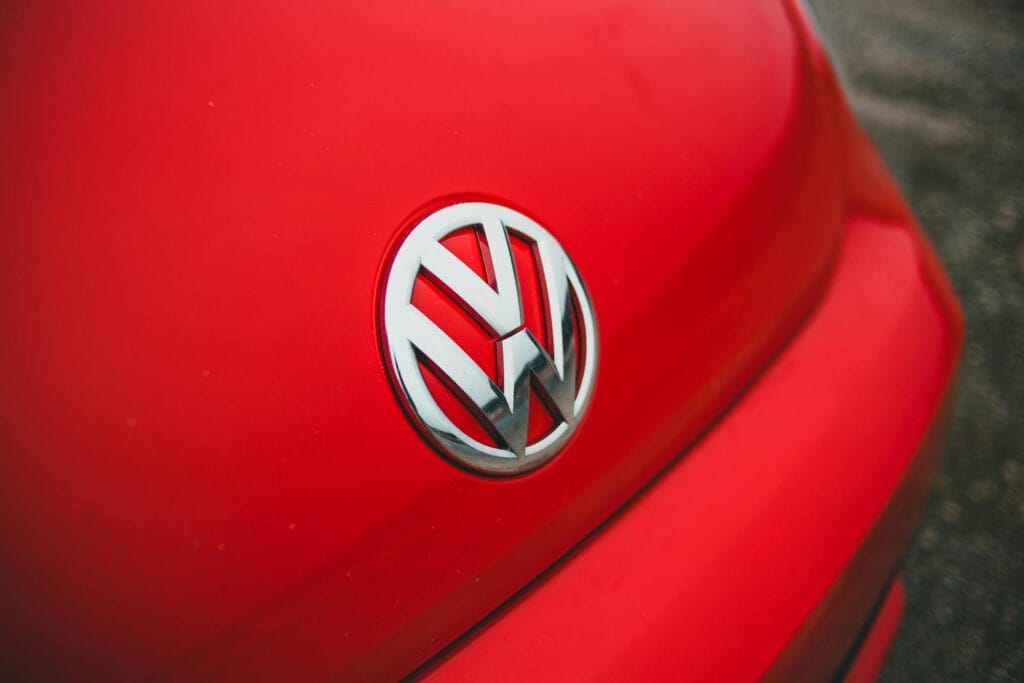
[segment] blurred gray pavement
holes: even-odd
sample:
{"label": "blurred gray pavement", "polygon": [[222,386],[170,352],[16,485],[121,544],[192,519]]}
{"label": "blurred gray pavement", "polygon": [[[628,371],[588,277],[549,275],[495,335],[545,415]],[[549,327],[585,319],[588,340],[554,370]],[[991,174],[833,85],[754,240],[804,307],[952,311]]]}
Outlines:
{"label": "blurred gray pavement", "polygon": [[923,520],[904,564],[910,604],[881,678],[885,681],[1024,681],[1024,4],[1004,1],[924,0],[814,0],[813,4],[848,85],[854,110],[880,149],[946,264],[966,313],[967,331],[955,418],[945,459]]}

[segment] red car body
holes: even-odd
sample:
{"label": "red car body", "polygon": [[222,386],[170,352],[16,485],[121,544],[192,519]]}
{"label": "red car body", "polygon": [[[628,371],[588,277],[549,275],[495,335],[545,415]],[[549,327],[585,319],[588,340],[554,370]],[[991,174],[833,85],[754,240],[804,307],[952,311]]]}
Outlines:
{"label": "red car body", "polygon": [[[961,316],[946,277],[873,147],[855,123],[807,16],[782,0],[733,5],[715,2],[331,3],[120,3],[9,7],[5,12],[2,298],[3,352],[0,603],[6,678],[122,680],[391,679],[411,675],[450,679],[616,679],[735,680],[873,676],[898,621],[904,595],[894,572],[932,472],[962,338]],[[379,323],[381,287],[394,246],[419,218],[446,204],[475,198],[511,206],[541,221],[571,255],[590,291],[602,346],[590,408],[571,441],[551,462],[521,477],[496,478],[470,473],[437,454],[408,420],[387,376]],[[458,327],[462,312],[441,307],[436,314]]]}

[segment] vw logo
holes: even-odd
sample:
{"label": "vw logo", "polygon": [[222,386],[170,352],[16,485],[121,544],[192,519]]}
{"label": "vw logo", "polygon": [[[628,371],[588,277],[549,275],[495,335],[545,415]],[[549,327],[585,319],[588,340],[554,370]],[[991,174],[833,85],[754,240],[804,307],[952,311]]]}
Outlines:
{"label": "vw logo", "polygon": [[[397,391],[423,435],[447,456],[479,473],[514,474],[531,470],[550,460],[567,441],[585,412],[594,382],[597,358],[597,338],[591,301],[580,276],[564,249],[548,231],[522,213],[491,203],[474,202],[449,205],[421,219],[398,246],[383,284],[384,353]],[[414,304],[414,288],[425,277],[486,334],[496,355],[496,377],[484,370],[438,321]],[[470,230],[479,241],[485,272],[481,275],[442,243],[448,236]],[[545,342],[527,328],[523,301],[524,287],[540,288],[532,292],[541,304],[546,325]],[[540,434],[530,429],[531,387],[551,418],[548,430]],[[526,244],[538,278],[520,277],[511,242]],[[452,396],[467,410],[453,416]],[[468,428],[465,417],[478,423],[476,429]],[[431,372],[440,381],[427,384]]]}

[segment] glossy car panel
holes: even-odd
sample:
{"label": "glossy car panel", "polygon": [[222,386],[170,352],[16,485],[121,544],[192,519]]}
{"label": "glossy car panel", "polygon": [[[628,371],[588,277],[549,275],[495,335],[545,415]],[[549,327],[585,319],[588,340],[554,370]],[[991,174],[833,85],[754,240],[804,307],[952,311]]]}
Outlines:
{"label": "glossy car panel", "polygon": [[[935,274],[912,227],[860,217],[850,224],[835,277],[823,302],[800,333],[759,380],[712,430],[620,515],[430,672],[436,680],[680,680],[753,681],[828,681],[837,670],[892,576],[898,555],[923,506],[945,425],[943,409],[963,336],[954,304],[932,285]],[[821,604],[840,608],[815,616]]]}
{"label": "glossy car panel", "polygon": [[[395,677],[410,672],[491,612],[581,540],[681,453],[767,367],[822,295],[840,246],[841,226],[857,211],[904,222],[907,211],[843,106],[827,70],[785,3],[764,2],[735,13],[722,3],[413,3],[399,11],[385,3],[272,2],[253,6],[199,2],[24,5],[7,9],[0,42],[10,68],[4,72],[0,285],[2,412],[0,419],[0,619],[14,674],[99,679]],[[378,327],[383,274],[397,242],[419,218],[455,201],[492,201],[525,212],[557,236],[587,283],[599,325],[601,360],[588,414],[567,447],[542,469],[504,482],[471,474],[437,455],[408,420],[387,378]]]}

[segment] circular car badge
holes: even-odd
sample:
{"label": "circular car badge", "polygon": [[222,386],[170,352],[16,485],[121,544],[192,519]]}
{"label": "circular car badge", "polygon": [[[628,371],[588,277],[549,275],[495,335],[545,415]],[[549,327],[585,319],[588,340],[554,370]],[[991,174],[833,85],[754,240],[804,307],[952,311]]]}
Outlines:
{"label": "circular car badge", "polygon": [[[597,337],[591,301],[577,269],[556,239],[538,223],[517,211],[492,203],[474,202],[450,205],[423,218],[399,244],[386,275],[383,291],[383,350],[398,394],[424,436],[447,456],[475,471],[492,474],[518,474],[550,461],[580,423],[593,387],[597,358]],[[417,288],[429,286],[483,332],[494,351],[494,372],[488,372],[446,328],[445,320],[434,318],[415,301]],[[474,269],[448,247],[447,239],[457,233],[477,239],[482,267]],[[528,329],[524,308],[524,293],[532,295],[542,313],[544,331]],[[528,259],[535,277],[521,277],[523,258]],[[529,421],[544,412],[543,431]]]}

